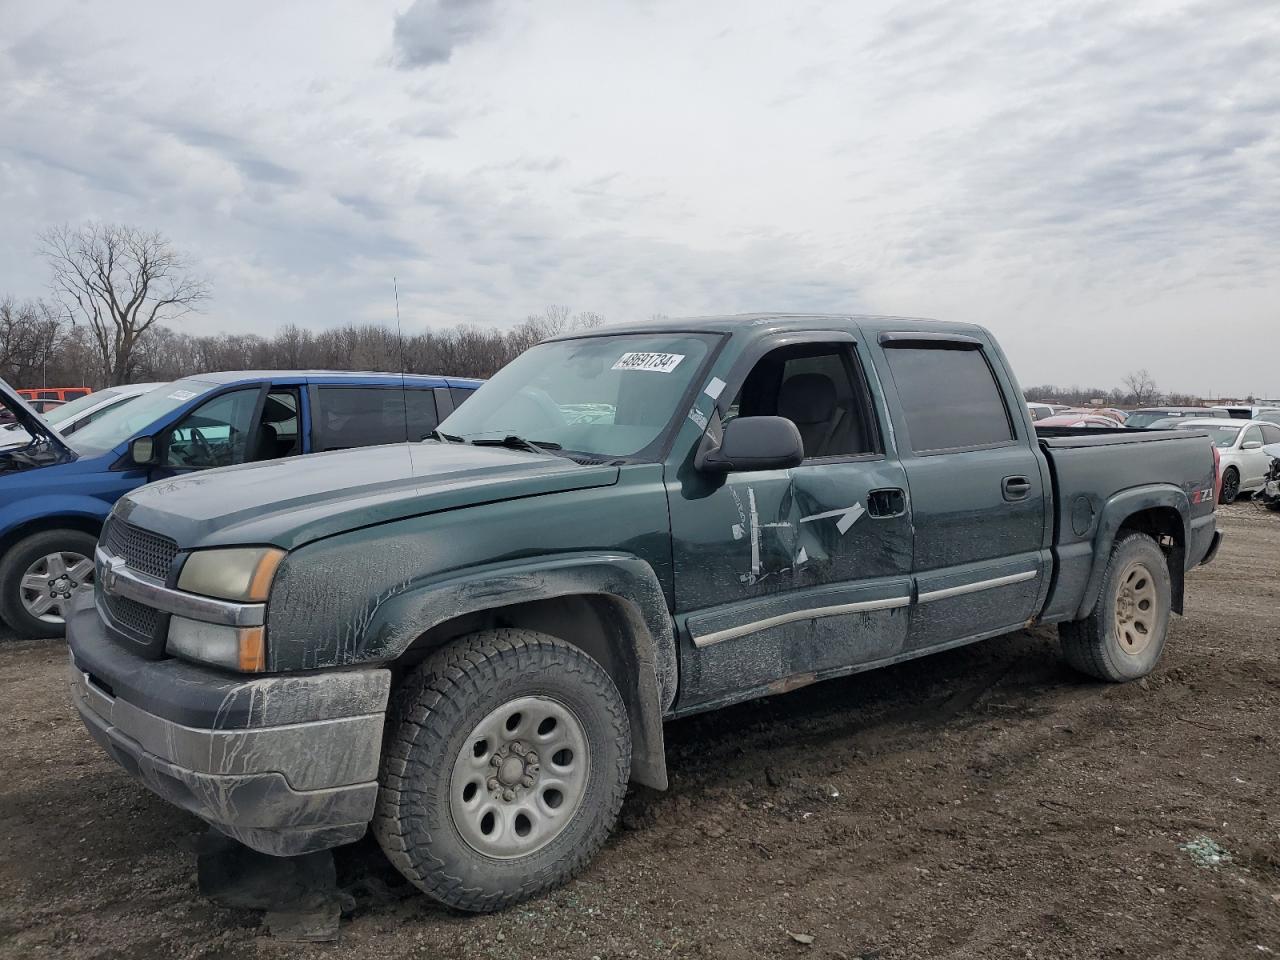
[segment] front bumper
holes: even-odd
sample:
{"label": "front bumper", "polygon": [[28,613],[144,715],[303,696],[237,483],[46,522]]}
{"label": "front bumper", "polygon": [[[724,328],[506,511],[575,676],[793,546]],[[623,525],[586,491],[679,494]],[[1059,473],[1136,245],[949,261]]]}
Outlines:
{"label": "front bumper", "polygon": [[90,733],[127,772],[165,799],[193,813],[222,832],[261,852],[284,856],[328,848],[361,838],[373,814],[390,673],[384,669],[359,669],[248,679],[174,660],[146,660],[109,639],[88,590],[75,597],[66,628],[71,655],[69,678],[73,701]]}

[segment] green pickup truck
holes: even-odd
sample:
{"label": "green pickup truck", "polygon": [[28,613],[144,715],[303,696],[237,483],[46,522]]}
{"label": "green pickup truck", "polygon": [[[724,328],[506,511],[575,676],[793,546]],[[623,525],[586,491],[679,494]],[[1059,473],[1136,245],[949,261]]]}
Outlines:
{"label": "green pickup truck", "polygon": [[1216,459],[1207,437],[1186,431],[1050,430],[1036,436],[1016,381],[994,339],[979,326],[893,318],[770,314],[658,322],[608,328],[544,341],[501,370],[427,440],[234,467],[150,484],[121,498],[99,539],[94,587],[75,594],[68,619],[71,695],[90,732],[119,763],[154,791],[256,850],[284,856],[335,847],[372,831],[394,865],[427,894],[462,910],[497,910],[567,881],[592,858],[613,825],[629,781],[665,788],[664,720],[955,647],[1038,623],[1059,623],[1064,659],[1080,671],[1113,682],[1151,672],[1182,602],[1184,574],[1216,553]]}

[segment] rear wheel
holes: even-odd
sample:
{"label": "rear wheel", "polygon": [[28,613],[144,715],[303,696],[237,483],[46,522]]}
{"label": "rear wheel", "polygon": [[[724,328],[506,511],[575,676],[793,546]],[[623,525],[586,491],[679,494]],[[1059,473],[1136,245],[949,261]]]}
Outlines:
{"label": "rear wheel", "polygon": [[0,560],[0,615],[20,635],[26,637],[54,637],[63,635],[72,592],[93,581],[93,558],[97,538],[80,530],[57,529],[33,534],[15,543]]}
{"label": "rear wheel", "polygon": [[478,912],[502,909],[562,884],[579,872],[603,844],[617,817],[630,774],[630,730],[625,706],[611,678],[593,658],[563,641],[530,631],[507,629],[476,633],[432,655],[396,690],[389,716],[374,833],[391,862],[417,887],[450,907]]}
{"label": "rear wheel", "polygon": [[1092,613],[1086,619],[1059,625],[1059,635],[1065,659],[1075,669],[1102,680],[1120,682],[1137,679],[1151,673],[1164,646],[1171,614],[1171,582],[1165,555],[1153,539],[1143,534],[1132,534],[1114,546],[1103,581],[1101,595]]}
{"label": "rear wheel", "polygon": [[1240,474],[1236,468],[1230,467],[1223,474],[1220,503],[1225,504],[1233,503],[1240,494]]}

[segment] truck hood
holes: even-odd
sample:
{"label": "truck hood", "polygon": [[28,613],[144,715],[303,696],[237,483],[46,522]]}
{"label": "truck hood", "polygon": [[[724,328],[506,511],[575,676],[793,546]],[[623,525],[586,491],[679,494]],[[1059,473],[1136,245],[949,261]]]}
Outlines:
{"label": "truck hood", "polygon": [[77,456],[55,431],[4,381],[0,378],[0,403],[14,414],[18,426],[26,431],[26,437],[19,435],[12,436],[13,443],[4,442],[10,437],[11,431],[3,431],[0,437],[0,473],[7,473],[74,460]]}
{"label": "truck hood", "polygon": [[617,466],[583,466],[565,458],[510,449],[449,443],[425,442],[346,450],[201,472],[154,483],[135,491],[119,501],[114,514],[137,525],[173,538],[183,548],[244,544],[272,544],[288,549],[347,530],[476,504],[612,485],[618,478]]}

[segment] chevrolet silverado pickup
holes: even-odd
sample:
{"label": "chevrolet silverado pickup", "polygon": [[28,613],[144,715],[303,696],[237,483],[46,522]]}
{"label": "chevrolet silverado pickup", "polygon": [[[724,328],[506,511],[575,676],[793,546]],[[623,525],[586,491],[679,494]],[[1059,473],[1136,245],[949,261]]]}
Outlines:
{"label": "chevrolet silverado pickup", "polygon": [[394,865],[421,890],[456,909],[491,911],[536,895],[574,876],[606,840],[630,781],[665,788],[663,721],[956,647],[1039,623],[1058,625],[1065,661],[1101,681],[1131,681],[1152,671],[1183,598],[1186,573],[1215,555],[1216,460],[1207,437],[1186,431],[1048,430],[1038,436],[998,343],[980,326],[879,317],[755,315],[646,323],[552,338],[518,357],[440,424],[429,440],[251,464],[153,483],[120,498],[97,545],[94,587],[73,594],[68,622],[71,695],[90,732],[124,768],[158,794],[254,849],[283,856],[347,844],[371,830]]}

